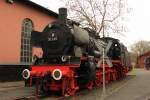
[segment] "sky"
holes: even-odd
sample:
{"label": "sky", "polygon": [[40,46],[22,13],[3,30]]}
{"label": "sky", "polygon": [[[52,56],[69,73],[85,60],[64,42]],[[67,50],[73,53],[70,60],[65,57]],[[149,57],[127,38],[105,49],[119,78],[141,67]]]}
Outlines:
{"label": "sky", "polygon": [[[117,38],[122,42],[128,47],[130,48],[130,46],[136,42],[141,40],[145,40],[150,41],[150,10],[149,12],[150,8],[150,0],[126,0],[126,1],[131,9],[131,12],[126,15],[126,19],[127,19],[124,24],[126,24],[126,25],[128,29],[128,31],[124,33],[123,34],[125,35],[111,34],[110,36]],[[55,12],[58,12],[58,8],[63,7],[65,7],[65,4],[60,0],[30,0],[37,3]]]}

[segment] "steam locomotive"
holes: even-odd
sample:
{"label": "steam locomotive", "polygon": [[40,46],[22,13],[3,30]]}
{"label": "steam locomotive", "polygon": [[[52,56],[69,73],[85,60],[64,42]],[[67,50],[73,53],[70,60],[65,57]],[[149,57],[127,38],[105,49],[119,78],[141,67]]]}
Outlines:
{"label": "steam locomotive", "polygon": [[[103,76],[102,70],[105,66],[105,82],[108,83],[115,80],[125,77],[128,72],[131,68],[130,64],[129,55],[126,47],[116,39],[109,37],[105,37],[101,38],[93,34],[97,33],[89,28],[80,28],[78,23],[67,19],[67,8],[59,8],[59,15],[58,20],[54,22],[47,25],[42,32],[33,31],[31,35],[31,41],[33,49],[34,64],[30,66],[30,69],[23,70],[22,75],[28,85],[33,86],[31,85],[36,84],[37,90],[43,93],[47,93],[49,91],[60,91],[62,95],[74,95],[76,91],[81,88],[85,88],[92,89],[93,86],[101,86],[103,82],[102,76]],[[101,66],[104,65],[104,67]]]}

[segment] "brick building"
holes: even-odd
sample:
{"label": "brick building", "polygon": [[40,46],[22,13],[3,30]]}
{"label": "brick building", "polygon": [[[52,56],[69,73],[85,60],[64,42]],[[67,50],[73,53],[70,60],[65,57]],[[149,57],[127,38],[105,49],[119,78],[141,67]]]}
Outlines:
{"label": "brick building", "polygon": [[138,66],[141,68],[145,68],[145,62],[146,58],[150,57],[150,51],[148,52],[147,52],[143,54],[138,57]]}
{"label": "brick building", "polygon": [[[31,62],[32,50],[31,52],[30,39],[31,31],[33,30],[42,31],[47,24],[57,19],[58,15],[54,12],[39,5],[31,1],[27,0],[0,0],[0,76],[6,76],[5,75],[5,73],[8,77],[7,72],[8,70],[12,72],[8,72],[9,74],[11,73],[15,73],[22,70],[22,69],[19,68],[24,65],[29,65]],[[17,73],[17,75],[20,75],[20,73]],[[10,76],[12,78],[14,76]],[[1,77],[0,78],[1,81]]]}

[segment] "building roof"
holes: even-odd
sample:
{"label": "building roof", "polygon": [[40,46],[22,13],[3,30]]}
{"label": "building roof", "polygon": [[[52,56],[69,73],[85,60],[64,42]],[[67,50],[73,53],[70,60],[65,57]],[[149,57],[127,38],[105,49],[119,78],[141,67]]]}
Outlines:
{"label": "building roof", "polygon": [[14,2],[17,1],[25,4],[39,10],[50,15],[51,16],[58,17],[58,14],[53,11],[42,6],[29,0],[14,0]]}

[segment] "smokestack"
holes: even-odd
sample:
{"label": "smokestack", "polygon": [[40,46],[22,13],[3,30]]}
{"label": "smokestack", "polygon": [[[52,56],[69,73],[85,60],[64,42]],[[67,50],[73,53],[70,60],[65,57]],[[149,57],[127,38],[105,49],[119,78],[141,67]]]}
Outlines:
{"label": "smokestack", "polygon": [[66,24],[67,20],[67,8],[59,8],[59,17],[58,17],[60,21],[64,24]]}

